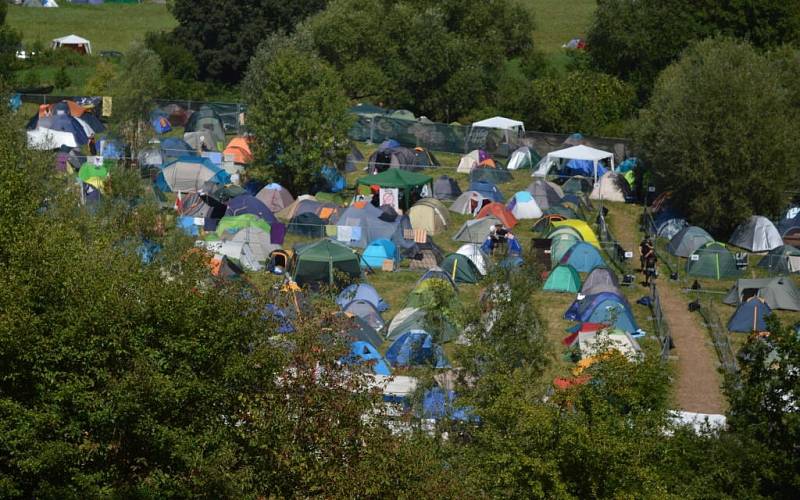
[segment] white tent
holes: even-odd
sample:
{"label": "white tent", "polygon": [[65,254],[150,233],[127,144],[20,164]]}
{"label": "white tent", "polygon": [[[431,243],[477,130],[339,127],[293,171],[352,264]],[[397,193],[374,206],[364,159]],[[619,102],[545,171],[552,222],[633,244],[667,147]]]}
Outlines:
{"label": "white tent", "polygon": [[525,130],[523,122],[498,116],[497,116],[472,123],[472,127],[487,128],[524,132]]}
{"label": "white tent", "polygon": [[53,39],[51,43],[51,48],[55,49],[60,48],[76,48],[83,51],[87,54],[92,54],[91,41],[76,35],[72,34],[67,36]]}
{"label": "white tent", "polygon": [[593,164],[595,182],[598,178],[597,171],[598,163],[603,160],[609,159],[612,172],[614,169],[614,154],[609,152],[582,145],[578,145],[564,149],[551,152],[540,162],[539,166],[532,176],[545,177],[548,172],[543,170],[548,170],[556,160],[578,160],[591,161]]}
{"label": "white tent", "polygon": [[491,265],[491,261],[487,255],[481,250],[481,245],[474,243],[466,243],[459,248],[456,252],[469,258],[476,266],[481,275],[486,276]]}
{"label": "white tent", "polygon": [[63,145],[73,148],[78,147],[78,145],[73,134],[68,132],[64,132],[40,127],[36,129],[27,131],[27,144],[30,149],[43,150],[57,149]]}

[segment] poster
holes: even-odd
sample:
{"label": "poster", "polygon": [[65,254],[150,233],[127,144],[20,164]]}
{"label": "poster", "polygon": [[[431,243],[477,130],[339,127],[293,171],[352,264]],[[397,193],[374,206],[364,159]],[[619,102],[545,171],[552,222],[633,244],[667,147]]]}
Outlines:
{"label": "poster", "polygon": [[399,213],[399,188],[381,188],[379,193],[380,201],[380,206],[386,205],[390,205]]}

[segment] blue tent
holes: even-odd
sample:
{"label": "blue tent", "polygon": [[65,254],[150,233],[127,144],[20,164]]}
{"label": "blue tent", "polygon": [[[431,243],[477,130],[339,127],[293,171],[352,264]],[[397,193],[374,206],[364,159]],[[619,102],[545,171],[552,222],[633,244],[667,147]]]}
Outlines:
{"label": "blue tent", "polygon": [[474,181],[476,182],[471,182],[468,190],[477,192],[483,196],[496,202],[504,202],[504,197],[502,193],[496,185],[490,182],[482,181]]}
{"label": "blue tent", "polygon": [[371,365],[373,374],[391,376],[391,368],[383,357],[375,347],[371,343],[363,341],[355,341],[351,343],[349,355],[342,359],[343,363],[349,365],[360,365],[364,364]]}
{"label": "blue tent", "polygon": [[259,199],[249,194],[242,194],[228,201],[226,212],[226,216],[235,216],[247,214],[252,214],[257,216],[272,224],[278,222],[271,210]]}
{"label": "blue tent", "polygon": [[386,353],[386,358],[392,366],[407,366],[432,365],[436,368],[447,368],[450,366],[440,346],[434,344],[431,335],[424,331],[420,330],[412,330],[401,335],[391,344]]}
{"label": "blue tent", "polygon": [[336,300],[337,305],[342,308],[352,301],[358,299],[367,301],[373,304],[379,312],[383,312],[389,309],[389,304],[384,301],[373,286],[365,283],[359,284],[352,284],[346,287],[339,295]]}
{"label": "blue tent", "polygon": [[340,192],[346,188],[346,182],[344,176],[335,167],[327,166],[323,166],[319,172],[316,185],[317,191],[321,191],[325,192],[334,193]]}
{"label": "blue tent", "polygon": [[588,317],[597,305],[604,300],[616,300],[624,303],[626,299],[612,292],[602,292],[597,294],[586,295],[581,299],[576,299],[568,308],[564,315],[564,319],[575,321],[587,321],[583,317]]}
{"label": "blue tent", "polygon": [[373,269],[381,269],[385,260],[392,260],[396,265],[399,260],[399,253],[395,244],[389,240],[385,239],[377,239],[370,243],[363,252],[361,259],[361,267],[369,267]]}
{"label": "blue tent", "polygon": [[771,309],[764,300],[759,297],[755,296],[740,304],[736,311],[728,322],[728,330],[732,332],[741,332],[746,333],[767,331],[767,327],[765,317],[772,313]]}
{"label": "blue tent", "polygon": [[165,164],[182,157],[191,156],[197,156],[196,151],[192,149],[190,145],[180,138],[166,138],[161,141],[160,146],[162,157]]}
{"label": "blue tent", "polygon": [[150,113],[150,122],[154,130],[158,134],[162,134],[173,130],[169,121],[169,116],[166,112],[157,109]]}
{"label": "blue tent", "polygon": [[39,127],[43,127],[51,130],[69,133],[73,135],[77,145],[84,145],[88,143],[88,137],[85,130],[79,121],[68,113],[62,110],[57,112],[53,115],[41,118],[35,117],[36,123],[33,128]]}
{"label": "blue tent", "polygon": [[452,420],[465,422],[474,421],[479,421],[478,417],[471,414],[471,408],[467,407],[460,407],[456,406],[456,392],[451,390],[446,391],[438,387],[434,387],[424,393],[422,413],[423,418],[437,420],[447,418]]}
{"label": "blue tent", "polygon": [[[564,168],[563,174],[567,176],[575,176],[594,177],[594,163],[589,160],[578,160],[574,159],[568,161]],[[597,176],[600,177],[608,171],[602,164],[598,163],[597,166]]]}
{"label": "blue tent", "polygon": [[572,304],[565,314],[565,319],[575,320],[580,322],[605,323],[630,333],[637,332],[639,328],[627,303],[624,299],[610,292],[603,292],[598,294],[588,296],[583,299]]}
{"label": "blue tent", "polygon": [[105,137],[100,142],[99,152],[104,159],[115,160],[119,160],[123,158],[125,154],[125,144],[119,139]]}
{"label": "blue tent", "polygon": [[586,242],[579,242],[568,249],[561,259],[560,264],[567,264],[572,266],[577,272],[591,272],[594,268],[604,266],[605,264],[603,259],[596,247]]}

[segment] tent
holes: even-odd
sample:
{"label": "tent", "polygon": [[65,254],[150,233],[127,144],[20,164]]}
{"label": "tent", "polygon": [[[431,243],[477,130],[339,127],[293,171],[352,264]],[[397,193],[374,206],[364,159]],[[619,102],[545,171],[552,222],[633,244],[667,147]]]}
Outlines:
{"label": "tent", "polygon": [[566,265],[559,265],[552,270],[544,284],[543,290],[547,291],[576,293],[580,289],[581,283],[579,274],[572,266]]}
{"label": "tent", "polygon": [[431,335],[424,331],[416,330],[412,330],[401,335],[390,345],[386,352],[386,358],[392,366],[410,366],[431,365],[436,368],[449,368],[449,363],[445,357],[442,348],[435,344]]}
{"label": "tent", "polygon": [[364,156],[352,141],[350,144],[350,151],[347,155],[345,161],[345,172],[348,173],[353,172],[357,170],[357,165],[361,164],[364,160]]}
{"label": "tent", "polygon": [[220,145],[224,143],[225,139],[225,133],[222,119],[211,107],[204,105],[198,110],[192,113],[184,128],[184,132],[201,132],[209,135],[215,145]]}
{"label": "tent", "polygon": [[436,279],[443,280],[447,282],[451,285],[453,290],[456,290],[456,284],[452,277],[439,266],[434,267],[430,268],[426,271],[423,274],[417,281],[415,287],[428,280]]}
{"label": "tent", "polygon": [[619,287],[619,283],[615,274],[610,269],[602,267],[597,267],[590,272],[586,278],[580,290],[581,295],[592,295],[606,292],[610,292],[622,296],[622,292]]}
{"label": "tent", "polygon": [[426,313],[424,309],[412,307],[408,307],[399,311],[393,318],[388,327],[386,336],[387,340],[394,340],[403,334],[413,330],[421,330],[428,331]]}
{"label": "tent", "polygon": [[364,320],[355,315],[342,312],[336,316],[343,318],[342,324],[343,328],[339,333],[345,337],[348,341],[363,341],[368,342],[374,346],[381,345],[382,339],[378,332]]}
{"label": "tent", "polygon": [[554,221],[552,224],[554,228],[570,227],[577,231],[583,240],[599,249],[602,247],[595,233],[585,221],[577,219],[568,219],[561,221]]}
{"label": "tent", "polygon": [[[76,35],[72,34],[62,37],[53,39],[51,43],[51,48],[54,49],[64,48],[72,50],[80,54],[85,54],[92,55],[91,41]],[[56,3],[51,0],[47,1],[49,2]]]}
{"label": "tent", "polygon": [[541,210],[531,194],[526,191],[516,192],[507,205],[507,209],[511,211],[512,215],[517,219],[538,219],[543,215]]}
{"label": "tent", "polygon": [[462,173],[469,174],[472,170],[482,164],[494,165],[494,162],[489,154],[485,150],[477,149],[472,151],[461,157],[461,158],[457,167],[457,173]]}
{"label": "tent", "polygon": [[364,300],[368,301],[374,305],[379,312],[386,312],[389,308],[389,304],[385,302],[377,291],[373,286],[366,283],[359,283],[350,285],[340,292],[336,300],[337,305],[342,308],[350,302],[354,300]]}
{"label": "tent", "polygon": [[470,175],[470,182],[489,182],[495,184],[507,183],[513,180],[512,174],[507,170],[500,167],[498,163],[495,163],[495,166],[480,166],[471,170]]}
{"label": "tent", "polygon": [[168,114],[158,109],[150,112],[150,122],[154,130],[157,134],[161,134],[166,133],[172,130],[172,127],[169,121]]}
{"label": "tent", "polygon": [[642,351],[637,341],[626,331],[614,328],[608,328],[595,331],[579,332],[577,342],[582,360],[588,360],[599,356],[612,350],[616,351],[624,356],[630,361],[637,361],[642,355]]}
{"label": "tent", "polygon": [[354,203],[337,216],[335,220],[337,234],[336,239],[348,245],[364,248],[372,241],[379,239],[390,239],[398,246],[403,236],[401,220],[393,222],[388,222],[381,218],[384,212],[369,203],[363,201]]}
{"label": "tent", "polygon": [[458,300],[456,289],[451,276],[439,277],[441,276],[432,276],[427,279],[418,281],[414,288],[409,294],[406,301],[406,307],[418,307],[427,310],[431,310],[433,305],[437,305],[441,306],[443,301],[447,304],[454,303]]}
{"label": "tent", "polygon": [[361,267],[369,267],[375,270],[381,270],[385,260],[391,261],[396,266],[400,258],[397,246],[389,240],[385,239],[379,239],[371,242],[365,249],[361,258]]}
{"label": "tent", "polygon": [[371,174],[376,174],[392,169],[415,170],[416,162],[417,158],[414,150],[390,143],[391,144],[383,144],[369,156],[368,162],[366,170]]}
{"label": "tent", "polygon": [[525,130],[524,123],[521,121],[511,119],[500,116],[496,116],[494,117],[482,120],[472,123],[472,128],[485,128],[512,131],[516,133],[524,133]]}
{"label": "tent", "polygon": [[346,182],[345,178],[342,174],[336,167],[326,165],[321,167],[315,178],[315,186],[312,192],[323,191],[325,192],[336,193],[343,191],[346,186]]}
{"label": "tent", "polygon": [[475,217],[479,219],[488,216],[492,216],[502,221],[503,224],[511,230],[518,222],[516,218],[502,203],[493,202],[485,205],[483,207]]}
{"label": "tent", "polygon": [[[606,160],[610,162],[611,170],[614,170],[614,155],[611,153],[582,145],[575,146],[551,152],[547,154],[540,164],[552,165],[555,161],[564,160],[568,161],[574,160],[590,162],[592,166],[591,172],[587,172],[597,181],[604,169],[600,162]],[[550,168],[544,169],[537,169],[534,175],[538,177],[546,177]]]}
{"label": "tent", "polygon": [[434,180],[433,187],[433,197],[440,200],[453,200],[457,198],[461,195],[461,191],[456,180],[449,177],[450,176],[443,175]]}
{"label": "tent", "polygon": [[531,183],[526,189],[533,197],[541,209],[544,210],[558,204],[563,196],[563,192],[561,192],[552,184],[540,179]]}
{"label": "tent", "polygon": [[485,181],[474,181],[470,183],[469,190],[477,192],[486,198],[490,199],[497,202],[504,202],[504,196],[497,186],[491,182]]}
{"label": "tent", "polygon": [[674,218],[670,218],[665,220],[656,226],[656,237],[670,240],[683,229],[690,225],[688,223],[684,218],[676,217]]}
{"label": "tent", "polygon": [[745,222],[738,226],[730,238],[729,243],[740,248],[746,249],[751,252],[766,252],[782,245],[783,243],[782,237],[770,220],[761,216],[752,216]]}
{"label": "tent", "polygon": [[391,369],[384,357],[380,355],[379,351],[370,342],[362,341],[355,341],[350,344],[349,354],[341,362],[346,365],[364,365],[369,366],[375,375],[391,376]]}
{"label": "tent", "polygon": [[290,192],[279,184],[275,183],[270,183],[263,187],[255,196],[263,203],[274,213],[282,210],[294,202],[294,199]]}
{"label": "tent", "polygon": [[687,263],[687,275],[694,277],[704,277],[718,280],[722,279],[735,277],[740,274],[733,254],[722,243],[716,242],[708,242],[689,256]]}
{"label": "tent", "polygon": [[760,297],[772,310],[781,310],[800,311],[800,292],[791,278],[787,277],[776,277],[760,279],[738,279],[722,302],[731,305],[738,305],[753,297]]}
{"label": "tent", "polygon": [[667,246],[667,251],[671,254],[680,257],[688,258],[692,254],[698,249],[704,245],[715,240],[705,231],[701,227],[694,226],[688,226],[678,232],[669,242]]}
{"label": "tent", "polygon": [[320,238],[325,236],[325,222],[318,216],[314,213],[310,212],[304,212],[293,217],[290,221],[287,227],[287,232],[293,234],[309,238]]}
{"label": "tent", "polygon": [[456,253],[446,255],[441,264],[442,269],[446,271],[452,280],[457,283],[463,283],[472,284],[477,283],[480,278],[481,274],[476,266],[468,256]]}
{"label": "tent", "polygon": [[514,151],[509,159],[507,167],[508,170],[529,169],[534,167],[541,159],[538,153],[527,146],[523,146]]}
{"label": "tent", "polygon": [[485,204],[492,202],[492,199],[486,197],[482,194],[475,191],[466,191],[459,196],[450,206],[451,211],[462,214],[477,214]]}
{"label": "tent", "polygon": [[169,137],[160,141],[160,149],[163,163],[167,163],[188,156],[197,156],[197,155],[190,145],[180,138]]}
{"label": "tent", "polygon": [[782,245],[771,250],[758,262],[757,266],[763,268],[768,269],[771,273],[780,274],[787,274],[800,272],[800,250],[795,247],[787,245]]}
{"label": "tent", "polygon": [[251,151],[248,138],[245,137],[238,136],[231,139],[223,151],[223,154],[237,164],[250,164],[253,160],[253,155]]}
{"label": "tent", "polygon": [[491,266],[492,262],[486,253],[483,252],[480,245],[473,243],[464,243],[455,253],[468,257],[475,265],[481,275],[485,276],[488,272]]}
{"label": "tent", "polygon": [[356,316],[360,318],[373,328],[379,331],[386,325],[380,313],[372,303],[368,301],[360,299],[357,299],[350,302],[343,307],[343,311]]}
{"label": "tent", "polygon": [[257,216],[272,224],[278,221],[270,209],[259,199],[249,194],[242,194],[229,200],[227,204],[226,216],[235,216],[247,214],[252,214]]}
{"label": "tent", "polygon": [[579,272],[591,272],[594,268],[604,266],[605,262],[597,248],[585,242],[579,242],[574,245],[564,254],[559,263],[563,265],[570,265]]}
{"label": "tent", "polygon": [[283,227],[279,224],[271,224],[262,218],[254,214],[244,214],[235,216],[226,216],[221,219],[218,224],[215,231],[220,238],[224,238],[223,232],[233,234],[245,228],[252,227],[256,227],[260,228],[266,233],[270,235],[271,243],[276,244],[282,243],[284,235]]}
{"label": "tent", "polygon": [[227,184],[230,180],[230,175],[206,158],[188,157],[183,157],[164,166],[156,178],[156,186],[163,192],[192,192],[201,189],[206,183]]}
{"label": "tent", "polygon": [[586,194],[591,193],[593,185],[589,178],[581,176],[573,176],[564,183],[562,187],[564,194],[570,193],[573,194],[585,193]]}
{"label": "tent", "polygon": [[442,203],[435,199],[429,198],[425,198],[420,200],[409,209],[408,214],[412,228],[424,230],[431,236],[438,234],[445,230],[449,222],[449,215],[446,208]]}
{"label": "tent", "polygon": [[49,8],[55,8],[60,7],[55,0],[25,0],[22,2],[22,6],[26,7]]}
{"label": "tent", "polygon": [[601,200],[615,202],[625,202],[631,195],[630,186],[623,176],[615,172],[607,172],[600,177],[595,183],[590,196],[590,200]]}
{"label": "tent", "polygon": [[502,222],[493,216],[490,215],[480,219],[469,220],[465,222],[453,237],[453,241],[460,241],[481,244],[488,238],[491,228],[495,225]]}
{"label": "tent", "polygon": [[256,272],[265,269],[259,261],[249,244],[242,241],[206,241],[199,243],[211,251],[224,256],[237,262],[240,266],[246,270]]}
{"label": "tent", "polygon": [[273,239],[271,233],[264,230],[263,227],[253,225],[240,228],[234,232],[230,231],[223,232],[220,236],[221,240],[247,243],[256,259],[260,262],[266,262],[269,258],[272,252],[280,248],[278,244]]}
{"label": "tent", "polygon": [[556,266],[571,247],[581,241],[580,237],[573,234],[561,234],[551,239],[550,252],[551,265]]}
{"label": "tent", "polygon": [[603,293],[585,297],[580,303],[575,320],[582,322],[597,323],[607,324],[629,333],[637,332],[639,329],[628,304],[624,300],[617,296],[609,293]]}
{"label": "tent", "polygon": [[357,184],[366,186],[377,185],[383,188],[399,188],[402,192],[403,206],[407,211],[411,204],[411,199],[415,192],[419,190],[424,186],[432,184],[432,178],[426,175],[398,169],[391,169],[376,175],[371,175],[358,179]]}
{"label": "tent", "polygon": [[315,243],[296,248],[292,270],[292,278],[300,285],[312,283],[321,283],[334,284],[336,280],[336,274],[340,272],[352,278],[359,278],[361,274],[358,256],[348,247],[338,242],[326,239]]}
{"label": "tent", "polygon": [[729,331],[746,333],[766,331],[767,327],[765,317],[771,314],[771,309],[764,300],[759,297],[751,297],[740,305],[729,321],[727,327]]}

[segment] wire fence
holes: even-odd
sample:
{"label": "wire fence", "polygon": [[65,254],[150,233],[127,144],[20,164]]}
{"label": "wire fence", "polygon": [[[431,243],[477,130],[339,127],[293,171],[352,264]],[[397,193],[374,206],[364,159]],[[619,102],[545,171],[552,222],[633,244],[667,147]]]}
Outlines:
{"label": "wire fence", "polygon": [[668,361],[672,344],[672,338],[670,329],[662,308],[660,296],[655,282],[651,282],[650,287],[650,303],[649,305],[653,319],[656,334],[661,346],[660,356],[662,361]]}

